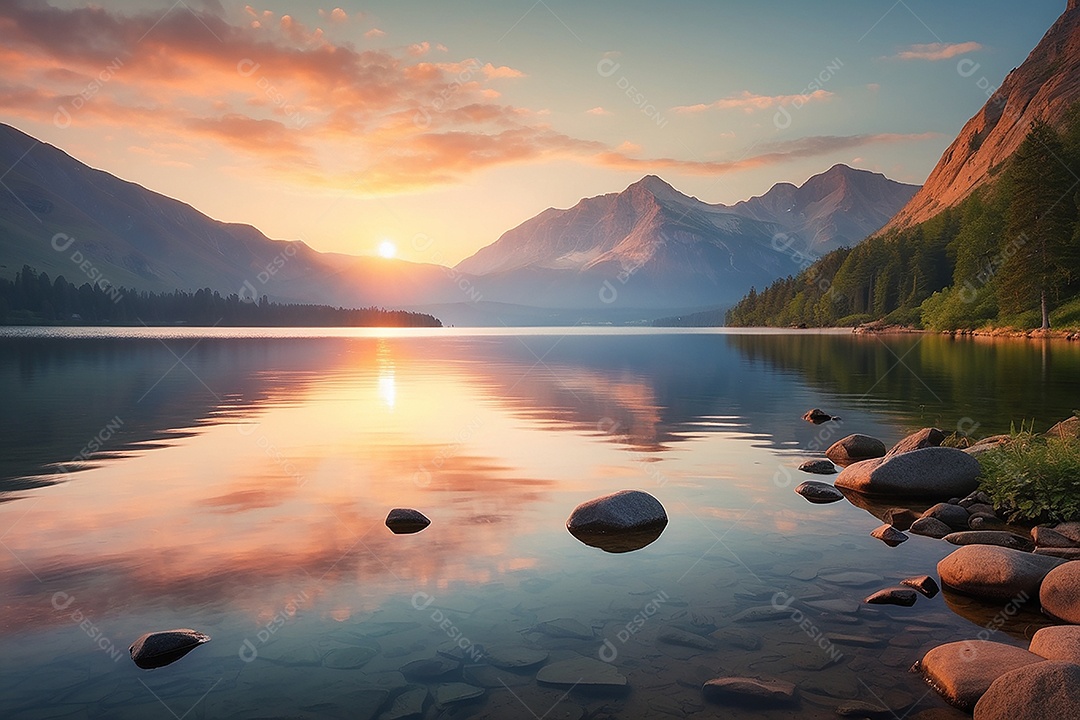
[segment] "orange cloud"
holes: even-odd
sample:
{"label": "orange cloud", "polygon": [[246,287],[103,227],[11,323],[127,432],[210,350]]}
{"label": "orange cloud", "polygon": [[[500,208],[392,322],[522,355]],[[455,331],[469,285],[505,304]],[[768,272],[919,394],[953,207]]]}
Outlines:
{"label": "orange cloud", "polygon": [[956,56],[983,49],[982,45],[977,42],[971,41],[962,43],[942,43],[916,44],[910,46],[893,57],[902,60],[919,60],[938,61],[952,58]]}
{"label": "orange cloud", "polygon": [[605,116],[612,115],[612,112],[600,106],[597,106],[586,111],[585,110],[586,114],[597,116]]}
{"label": "orange cloud", "polygon": [[708,104],[699,104],[673,107],[675,113],[688,114],[704,112],[710,110],[740,109],[747,113],[793,103],[803,104],[813,101],[824,101],[832,98],[834,94],[824,90],[818,89],[806,95],[786,95],[768,96],[755,94],[745,91],[739,94],[720,99]]}

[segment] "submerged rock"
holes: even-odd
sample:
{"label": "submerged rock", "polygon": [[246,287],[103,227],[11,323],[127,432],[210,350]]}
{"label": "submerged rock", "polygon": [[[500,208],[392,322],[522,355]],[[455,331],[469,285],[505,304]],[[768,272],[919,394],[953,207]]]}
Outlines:
{"label": "submerged rock", "polygon": [[917,665],[924,678],[947,702],[969,712],[994,681],[1011,671],[1035,663],[1046,662],[1041,657],[1021,648],[982,640],[970,640],[950,643],[931,649]]}
{"label": "submerged rock", "polygon": [[886,457],[860,461],[846,467],[837,478],[835,486],[869,495],[879,495],[895,497],[924,498],[962,496],[976,489],[981,468],[977,460],[964,452],[953,448],[929,447]]}
{"label": "submerged rock", "polygon": [[688,632],[672,627],[667,627],[657,635],[657,639],[662,642],[683,647],[708,651],[718,649],[719,643],[714,639],[693,633]]}
{"label": "submerged rock", "polygon": [[937,567],[939,576],[944,584],[963,593],[979,597],[1004,600],[1011,600],[1022,593],[1031,598],[1038,596],[1039,588],[1047,574],[1065,561],[1057,558],[1029,553],[993,545],[970,545],[961,547],[940,561]]}
{"label": "submerged rock", "polygon": [[432,680],[440,678],[458,669],[459,663],[440,657],[413,661],[401,667],[400,671],[406,678],[418,680]]}
{"label": "submerged rock", "polygon": [[444,683],[437,686],[434,692],[435,701],[437,706],[442,707],[452,704],[462,702],[483,696],[487,691],[483,688],[457,682],[451,683]]}
{"label": "submerged rock", "polygon": [[555,620],[540,622],[532,629],[553,638],[565,638],[589,640],[594,639],[594,634],[591,628],[585,626],[577,620],[570,618],[560,618]]}
{"label": "submerged rock", "polygon": [[390,511],[385,521],[386,526],[395,534],[410,534],[418,532],[424,529],[430,525],[430,521],[427,517],[417,510],[405,508],[397,508]]}
{"label": "submerged rock", "polygon": [[901,580],[902,585],[913,588],[925,596],[929,598],[935,597],[940,591],[938,584],[933,578],[927,575],[922,575]]}
{"label": "submerged rock", "polygon": [[1002,675],[994,681],[978,701],[974,709],[974,720],[1061,720],[1080,717],[1080,666],[1071,663],[1046,661],[1027,665]]}
{"label": "submerged rock", "polygon": [[668,517],[662,504],[649,493],[635,490],[625,490],[588,501],[578,506],[566,521],[567,530],[583,543],[611,552],[626,552],[639,549],[656,540],[667,525]]}
{"label": "submerged rock", "polygon": [[838,441],[828,448],[825,455],[836,464],[844,467],[865,460],[883,457],[886,453],[886,448],[880,440],[866,435],[858,434],[852,434]]}
{"label": "submerged rock", "polygon": [[888,524],[883,524],[871,532],[871,536],[882,541],[889,546],[894,547],[899,545],[907,540],[908,536],[901,531]]}
{"label": "submerged rock", "polygon": [[153,669],[165,666],[178,660],[200,645],[210,641],[210,635],[190,629],[182,628],[144,634],[134,641],[129,648],[130,655],[137,666],[143,669]]}
{"label": "submerged rock", "polygon": [[605,688],[625,687],[627,680],[613,664],[582,656],[577,658],[552,663],[542,668],[536,676],[537,681],[543,684],[566,686]]}
{"label": "submerged rock", "polygon": [[549,655],[548,651],[541,648],[535,648],[524,646],[496,646],[485,649],[485,660],[490,664],[496,667],[506,669],[515,669],[533,666],[545,661]]}
{"label": "submerged rock", "polygon": [[428,698],[428,691],[426,687],[413,685],[408,687],[395,698],[389,710],[380,715],[379,720],[404,720],[418,717],[422,715]]}
{"label": "submerged rock", "polygon": [[702,689],[703,695],[708,699],[723,702],[743,703],[755,706],[770,705],[790,705],[796,701],[796,687],[792,683],[775,679],[763,679],[744,677],[722,677],[706,681]]}
{"label": "submerged rock", "polygon": [[844,499],[843,494],[830,484],[816,481],[806,481],[795,487],[795,492],[814,504],[825,504],[839,501]]}

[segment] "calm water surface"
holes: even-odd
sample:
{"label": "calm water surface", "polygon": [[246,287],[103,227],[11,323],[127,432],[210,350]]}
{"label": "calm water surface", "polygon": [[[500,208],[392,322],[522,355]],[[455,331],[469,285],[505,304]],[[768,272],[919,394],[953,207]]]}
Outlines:
{"label": "calm water surface", "polygon": [[[1080,347],[1063,343],[829,334],[550,329],[536,331],[184,330],[5,329],[0,337],[0,634],[0,715],[6,718],[372,718],[388,712],[399,694],[427,688],[426,717],[559,718],[714,717],[833,717],[836,706],[855,699],[897,708],[943,706],[907,668],[935,643],[974,637],[999,609],[950,596],[922,599],[912,608],[861,607],[864,595],[913,574],[930,573],[951,547],[919,536],[893,549],[868,536],[879,520],[852,504],[810,505],[791,491],[804,477],[793,468],[845,434],[861,431],[891,442],[927,424],[984,436],[1033,419],[1040,430],[1080,406]],[[659,540],[637,552],[614,554],[583,545],[565,531],[565,518],[583,500],[624,488],[646,489],[665,504],[671,521]],[[582,656],[607,661],[629,680],[621,692],[540,685],[534,668],[511,673],[483,664],[482,655],[521,646],[547,650],[550,663]],[[726,674],[782,678],[798,685],[802,700],[798,710],[732,709],[702,702],[701,681]],[[126,649],[143,632],[188,626],[211,634],[213,641],[164,669],[138,670]],[[420,508],[434,522],[418,535],[392,535],[382,523],[392,507]],[[434,678],[402,677],[402,666],[456,652],[467,661]],[[441,684],[465,681],[487,688],[480,699],[435,706]],[[1025,611],[994,637],[1020,644],[1042,621]],[[812,427],[798,417],[814,405],[844,417],[841,422]],[[708,638],[704,650],[658,640],[677,631]],[[795,599],[785,613],[771,609],[777,591]],[[739,613],[764,606],[773,616],[755,620]],[[836,572],[868,573],[853,583]]]}

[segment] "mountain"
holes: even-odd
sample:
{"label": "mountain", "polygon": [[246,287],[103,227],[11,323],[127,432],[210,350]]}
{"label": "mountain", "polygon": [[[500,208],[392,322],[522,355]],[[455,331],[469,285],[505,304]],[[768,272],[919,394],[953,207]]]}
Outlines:
{"label": "mountain", "polygon": [[250,225],[220,222],[181,202],[87,166],[58,149],[0,123],[0,166],[6,170],[0,190],[0,272],[11,278],[25,263],[54,277],[61,274],[77,285],[102,278],[114,285],[149,291],[193,290],[208,287],[226,294],[266,295],[272,300],[356,306],[378,305],[393,306],[423,302],[451,302],[462,298],[444,267],[317,252],[302,242],[272,240]]}
{"label": "mountain", "polygon": [[927,220],[942,210],[957,205],[979,186],[992,180],[1023,141],[1033,121],[1040,120],[1058,128],[1062,127],[1070,107],[1080,99],[1080,0],[1069,0],[1067,8],[1020,66],[1011,71],[980,111],[966,123],[954,141],[944,153],[920,191],[886,226],[885,230],[911,226]]}
{"label": "mountain", "polygon": [[594,308],[613,305],[646,309],[678,309],[725,305],[742,296],[752,285],[763,286],[778,277],[794,273],[807,256],[854,243],[876,230],[910,198],[918,188],[889,180],[882,175],[838,165],[797,187],[783,182],[764,195],[730,206],[709,204],[683,194],[656,176],[647,176],[620,192],[584,199],[570,209],[548,209],[511,230],[455,267],[456,271],[472,276],[486,300],[535,306]]}

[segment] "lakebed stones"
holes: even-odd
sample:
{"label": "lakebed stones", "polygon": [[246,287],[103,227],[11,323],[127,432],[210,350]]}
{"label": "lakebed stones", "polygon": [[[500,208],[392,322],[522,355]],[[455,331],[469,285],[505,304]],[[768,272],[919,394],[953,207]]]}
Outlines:
{"label": "lakebed stones", "polygon": [[830,484],[816,481],[806,481],[795,487],[795,492],[814,504],[825,504],[839,501],[844,499],[843,494]]}
{"label": "lakebed stones", "polygon": [[871,532],[871,536],[880,540],[891,547],[895,547],[906,541],[908,537],[905,533],[888,524],[883,524]]}
{"label": "lakebed stones", "polygon": [[922,575],[901,580],[902,585],[913,588],[928,598],[933,598],[941,591],[936,581],[931,577],[927,575]]}
{"label": "lakebed stones", "polygon": [[940,429],[934,428],[924,428],[904,438],[895,445],[888,451],[887,456],[892,456],[928,447],[938,447],[945,440],[946,436]]}
{"label": "lakebed stones", "polygon": [[457,682],[450,683],[443,683],[436,687],[434,692],[434,696],[436,704],[440,708],[478,698],[484,695],[487,691],[483,688]]}
{"label": "lakebed stones", "polygon": [[948,702],[964,710],[970,710],[995,680],[1009,672],[1030,664],[1045,662],[1044,658],[1021,648],[983,640],[970,640],[945,644],[929,650],[917,666],[925,680]]}
{"label": "lakebed stones", "polygon": [[893,587],[880,590],[868,596],[864,599],[864,603],[869,604],[880,604],[895,605],[905,607],[909,607],[914,605],[917,599],[917,594],[915,590],[905,587]]}
{"label": "lakebed stones", "polygon": [[662,504],[649,493],[635,490],[625,490],[588,501],[579,505],[566,521],[566,527],[572,535],[585,544],[615,553],[632,551],[645,546],[656,540],[667,525],[668,517]]}
{"label": "lakebed stones", "polygon": [[929,447],[888,457],[865,460],[848,465],[836,478],[836,487],[871,495],[910,498],[928,498],[962,496],[976,489],[981,468],[977,460],[957,449],[941,447]]}
{"label": "lakebed stones", "polygon": [[549,654],[547,650],[525,646],[496,646],[485,649],[484,658],[490,664],[501,669],[516,669],[525,668],[537,665],[545,661]]}
{"label": "lakebed stones", "polygon": [[1031,540],[1007,531],[984,530],[986,531],[964,531],[951,533],[943,538],[948,543],[961,546],[970,545],[992,545],[1005,547],[1030,553],[1035,547]]}
{"label": "lakebed stones", "polygon": [[1080,563],[1073,561],[1067,561],[1050,570],[1043,580],[1039,593],[1040,600],[1044,612],[1055,618],[1071,624],[1080,624]]}
{"label": "lakebed stones", "polygon": [[693,633],[688,632],[674,627],[667,627],[660,632],[657,637],[658,641],[669,644],[698,650],[709,651],[715,650],[719,647],[719,643],[714,639]]}
{"label": "lakebed stones", "polygon": [[153,669],[165,666],[178,660],[200,645],[210,641],[210,635],[186,628],[144,634],[135,640],[129,648],[130,655],[137,666],[142,669]]}
{"label": "lakebed stones", "polygon": [[395,534],[410,534],[419,532],[430,525],[430,520],[422,513],[414,509],[404,508],[395,508],[390,511],[385,521],[386,526]]}
{"label": "lakebed stones", "polygon": [[755,707],[767,705],[771,706],[794,705],[797,701],[796,687],[791,683],[776,679],[763,679],[744,677],[722,677],[709,680],[704,683],[702,691],[705,698],[716,702],[751,705]]}
{"label": "lakebed stones", "polygon": [[830,460],[821,459],[815,460],[807,460],[798,466],[798,470],[813,474],[834,474],[838,472],[835,466]]}
{"label": "lakebed stones", "polygon": [[591,640],[595,638],[592,629],[572,618],[560,618],[549,621],[540,622],[531,629],[552,638],[565,638],[583,640]]}
{"label": "lakebed stones", "polygon": [[627,681],[613,664],[600,661],[592,658],[582,656],[577,658],[552,663],[541,668],[536,677],[538,683],[560,686],[602,688],[612,689],[626,687]]}
{"label": "lakebed stones", "polygon": [[1048,626],[1037,631],[1032,638],[1029,645],[1028,651],[1050,660],[1080,664],[1080,625]]}
{"label": "lakebed stones", "polygon": [[880,440],[866,435],[858,434],[852,434],[838,441],[828,448],[825,455],[838,466],[845,467],[858,462],[870,459],[883,457],[886,453],[886,448]]}
{"label": "lakebed stones", "polygon": [[992,545],[968,545],[961,547],[940,561],[937,567],[939,576],[944,584],[963,593],[983,598],[1011,600],[1023,594],[1029,598],[1038,596],[1039,588],[1047,574],[1065,561],[1059,558],[1034,554]]}
{"label": "lakebed stones", "polygon": [[1046,661],[1027,665],[1002,675],[994,681],[978,701],[974,709],[974,720],[1040,720],[1072,718],[1080,717],[1080,666],[1070,663],[1051,661]]}

